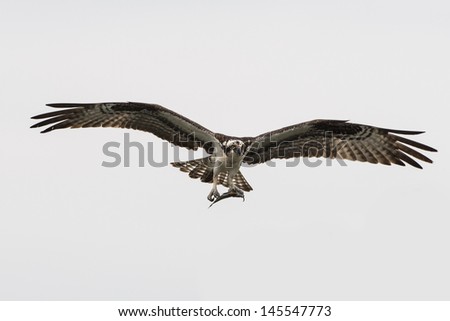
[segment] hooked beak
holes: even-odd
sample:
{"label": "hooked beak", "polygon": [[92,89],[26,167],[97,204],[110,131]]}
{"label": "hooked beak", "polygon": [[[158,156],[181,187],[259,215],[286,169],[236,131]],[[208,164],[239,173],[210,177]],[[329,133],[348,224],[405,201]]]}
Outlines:
{"label": "hooked beak", "polygon": [[236,152],[238,156],[241,156],[241,149],[242,148],[238,147],[235,149],[235,153]]}

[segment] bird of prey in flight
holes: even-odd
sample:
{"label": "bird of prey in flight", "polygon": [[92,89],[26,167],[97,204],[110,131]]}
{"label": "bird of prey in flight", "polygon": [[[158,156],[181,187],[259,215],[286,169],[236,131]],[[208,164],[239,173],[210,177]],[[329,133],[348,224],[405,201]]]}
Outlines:
{"label": "bird of prey in flight", "polygon": [[[202,148],[208,153],[208,157],[182,162],[173,162],[173,166],[188,174],[192,178],[198,178],[203,182],[212,183],[212,188],[207,199],[213,203],[229,197],[244,197],[244,193],[253,189],[239,170],[243,163],[251,165],[263,163],[272,159],[299,157],[319,157],[334,158],[388,165],[394,164],[402,166],[406,163],[417,168],[422,168],[415,159],[425,162],[432,163],[430,159],[415,149],[436,152],[434,148],[398,135],[414,135],[424,133],[420,131],[394,130],[353,123],[343,120],[314,120],[293,125],[267,132],[255,137],[237,137],[216,133],[181,115],[160,105],[130,102],[109,102],[107,103],[55,103],[46,105],[57,110],[32,117],[41,121],[31,127],[49,126],[42,133],[64,128],[105,127],[128,128],[149,132],[177,146],[195,150]],[[227,192],[221,195],[217,188],[220,184],[228,188]]]}

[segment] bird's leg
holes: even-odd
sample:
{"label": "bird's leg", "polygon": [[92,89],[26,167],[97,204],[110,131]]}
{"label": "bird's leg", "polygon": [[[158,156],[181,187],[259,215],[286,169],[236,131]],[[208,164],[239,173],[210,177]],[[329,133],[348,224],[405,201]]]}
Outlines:
{"label": "bird's leg", "polygon": [[233,195],[235,197],[242,197],[245,201],[244,195],[244,191],[238,188],[234,183],[233,179],[231,175],[229,175],[228,178],[228,184],[229,188],[227,194]]}
{"label": "bird's leg", "polygon": [[213,186],[207,198],[208,200],[212,202],[218,198],[220,197],[220,193],[218,192],[217,185],[217,179],[215,176],[213,179]]}

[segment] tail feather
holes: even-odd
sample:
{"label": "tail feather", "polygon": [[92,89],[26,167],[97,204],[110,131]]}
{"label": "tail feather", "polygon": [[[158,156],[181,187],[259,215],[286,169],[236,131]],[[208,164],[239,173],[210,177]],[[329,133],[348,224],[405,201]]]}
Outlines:
{"label": "tail feather", "polygon": [[[237,172],[235,176],[234,175],[233,181],[235,185],[236,186],[242,190],[248,192],[253,190],[253,189],[244,177],[240,171]],[[228,172],[223,172],[219,174],[218,179],[218,183],[226,187],[229,187],[228,182]]]}
{"label": "tail feather", "polygon": [[247,181],[240,171],[238,171],[238,172],[234,177],[234,179],[233,179],[236,185],[237,186],[244,191],[248,192],[253,190],[253,189],[249,183]]}

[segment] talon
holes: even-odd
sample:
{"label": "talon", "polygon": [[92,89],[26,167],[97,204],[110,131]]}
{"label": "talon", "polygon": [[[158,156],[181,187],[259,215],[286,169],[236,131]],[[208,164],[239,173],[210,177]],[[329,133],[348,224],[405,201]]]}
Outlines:
{"label": "talon", "polygon": [[244,198],[244,191],[236,187],[231,188],[233,189],[229,189],[228,193],[234,194],[236,197],[240,197]]}
{"label": "talon", "polygon": [[213,189],[208,195],[207,198],[210,202],[214,202],[216,200],[220,197],[220,194],[217,189]]}
{"label": "talon", "polygon": [[[209,208],[216,203],[222,200],[229,198],[235,197],[242,198],[244,202],[245,200],[245,192],[235,187],[234,187],[232,188],[231,188],[226,192],[221,195],[219,193],[215,194],[211,190],[210,196],[209,194],[208,199],[212,202],[209,207]],[[212,196],[213,193],[215,197],[214,199]],[[210,199],[211,197],[212,199],[212,200]]]}
{"label": "talon", "polygon": [[236,197],[241,197],[243,200],[244,203],[245,199],[245,195],[244,191],[236,187],[235,187],[233,191],[235,193]]}

